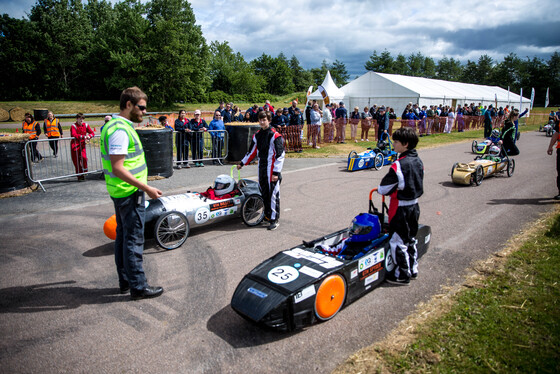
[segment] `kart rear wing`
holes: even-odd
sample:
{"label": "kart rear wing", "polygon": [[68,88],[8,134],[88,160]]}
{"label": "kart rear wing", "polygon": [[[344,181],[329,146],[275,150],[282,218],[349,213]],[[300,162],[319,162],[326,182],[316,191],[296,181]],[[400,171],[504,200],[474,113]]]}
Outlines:
{"label": "kart rear wing", "polygon": [[386,196],[382,195],[381,211],[380,211],[374,206],[372,198],[373,194],[373,193],[378,191],[378,188],[374,188],[370,191],[369,196],[369,212],[370,214],[374,214],[378,216],[383,228],[385,229],[388,224],[388,218],[387,211],[388,213],[388,208],[385,202],[385,197]]}

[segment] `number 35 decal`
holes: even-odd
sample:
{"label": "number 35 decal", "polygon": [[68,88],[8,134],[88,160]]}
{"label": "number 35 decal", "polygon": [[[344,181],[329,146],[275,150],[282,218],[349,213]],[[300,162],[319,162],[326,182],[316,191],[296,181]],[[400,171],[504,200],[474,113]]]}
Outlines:
{"label": "number 35 decal", "polygon": [[291,282],[298,278],[299,274],[298,270],[293,267],[289,266],[279,266],[270,270],[268,274],[268,279],[272,282],[278,284],[282,284]]}
{"label": "number 35 decal", "polygon": [[205,223],[210,217],[210,211],[206,208],[199,208],[195,213],[195,217],[194,215],[195,221],[198,225],[199,224]]}

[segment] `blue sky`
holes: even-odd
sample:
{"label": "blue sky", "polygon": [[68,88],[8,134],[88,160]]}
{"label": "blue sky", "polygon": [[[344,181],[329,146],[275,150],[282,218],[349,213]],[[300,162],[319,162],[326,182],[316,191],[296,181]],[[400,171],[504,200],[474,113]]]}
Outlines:
{"label": "blue sky", "polygon": [[[365,72],[364,65],[375,49],[379,53],[386,49],[395,57],[399,52],[407,56],[418,51],[437,60],[445,57],[458,59],[463,62],[477,59],[485,53],[499,62],[512,51],[522,58],[537,56],[547,60],[552,53],[560,50],[560,0],[468,0],[428,0],[420,1],[398,0],[293,0],[289,2],[254,0],[191,0],[197,21],[208,43],[215,40],[222,42],[227,40],[234,51],[239,52],[249,61],[265,53],[276,57],[281,51],[289,58],[294,54],[304,68],[319,67],[324,59],[329,63],[338,60],[344,63],[352,78]],[[35,0],[0,0],[0,12],[15,18],[23,18],[36,2]]]}

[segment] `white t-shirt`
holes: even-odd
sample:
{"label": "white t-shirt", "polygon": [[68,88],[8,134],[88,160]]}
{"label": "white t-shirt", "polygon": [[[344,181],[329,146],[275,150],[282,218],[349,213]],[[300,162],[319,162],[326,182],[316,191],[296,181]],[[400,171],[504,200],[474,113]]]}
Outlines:
{"label": "white t-shirt", "polygon": [[109,150],[109,155],[126,155],[128,152],[129,139],[128,134],[125,130],[117,130],[108,138]]}
{"label": "white t-shirt", "polygon": [[109,138],[109,155],[126,155],[128,152],[129,138],[127,132],[124,130],[116,130]]}

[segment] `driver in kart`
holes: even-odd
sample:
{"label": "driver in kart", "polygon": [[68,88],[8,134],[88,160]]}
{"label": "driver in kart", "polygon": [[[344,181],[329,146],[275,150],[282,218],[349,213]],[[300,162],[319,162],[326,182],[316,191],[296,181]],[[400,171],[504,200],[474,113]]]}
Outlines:
{"label": "driver in kart", "polygon": [[381,227],[378,216],[367,213],[361,213],[353,219],[349,229],[349,237],[344,238],[331,246],[323,245],[319,245],[314,248],[322,251],[327,254],[335,256],[343,255],[345,257],[353,258],[360,253],[373,241],[378,238],[381,232]]}
{"label": "driver in kart", "polygon": [[205,192],[201,192],[200,195],[209,199],[214,200],[219,200],[231,198],[240,194],[240,192],[236,185],[235,180],[230,176],[223,174],[216,177],[214,187],[209,187]]}

